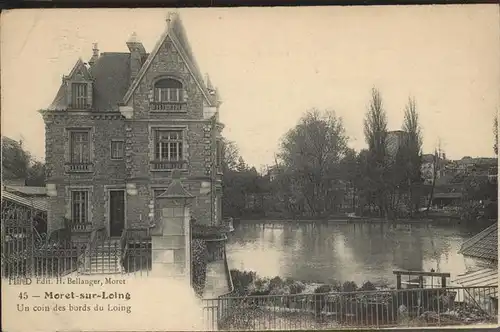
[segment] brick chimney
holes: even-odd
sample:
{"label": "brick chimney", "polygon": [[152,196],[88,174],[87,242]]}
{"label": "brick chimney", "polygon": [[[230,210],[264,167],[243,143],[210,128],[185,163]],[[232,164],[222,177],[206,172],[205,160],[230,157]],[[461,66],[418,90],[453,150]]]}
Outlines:
{"label": "brick chimney", "polygon": [[88,62],[88,63],[91,67],[96,62],[99,57],[99,52],[98,45],[97,43],[93,43],[93,50],[92,48],[93,54],[91,58]]}
{"label": "brick chimney", "polygon": [[136,78],[143,64],[143,60],[146,56],[146,52],[144,47],[138,38],[136,33],[134,32],[126,43],[129,49],[131,55],[130,58],[131,82]]}

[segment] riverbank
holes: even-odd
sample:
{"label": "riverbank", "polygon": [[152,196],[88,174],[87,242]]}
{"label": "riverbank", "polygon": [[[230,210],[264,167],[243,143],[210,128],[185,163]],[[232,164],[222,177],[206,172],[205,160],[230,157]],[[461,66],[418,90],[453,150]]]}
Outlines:
{"label": "riverbank", "polygon": [[486,227],[492,224],[497,220],[491,219],[482,219],[470,221],[466,221],[456,217],[443,217],[439,216],[433,217],[429,217],[418,219],[398,219],[392,220],[383,218],[365,217],[352,217],[340,216],[338,217],[334,217],[322,219],[312,219],[302,218],[304,219],[258,217],[238,218],[234,218],[234,224],[240,223],[242,222],[246,224],[259,224],[263,223],[270,224],[339,224],[407,224],[430,225],[459,225],[472,222],[476,224],[484,224]]}

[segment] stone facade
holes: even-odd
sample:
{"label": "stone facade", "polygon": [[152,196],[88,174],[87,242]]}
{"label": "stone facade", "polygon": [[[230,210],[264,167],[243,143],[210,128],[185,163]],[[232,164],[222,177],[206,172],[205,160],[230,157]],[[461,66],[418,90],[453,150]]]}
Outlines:
{"label": "stone facade", "polygon": [[[64,219],[71,219],[72,200],[71,191],[81,189],[89,192],[88,217],[91,227],[73,231],[84,236],[97,227],[105,227],[110,233],[110,191],[124,190],[125,228],[143,228],[153,224],[158,211],[155,201],[155,194],[167,188],[171,180],[171,170],[163,168],[159,170],[154,168],[154,134],[156,129],[170,129],[181,130],[183,134],[182,146],[184,166],[181,170],[181,178],[185,187],[195,198],[191,208],[191,214],[200,224],[217,224],[221,222],[221,177],[217,165],[217,144],[221,144],[221,133],[223,126],[218,121],[218,100],[207,98],[207,84],[199,79],[198,69],[189,58],[190,51],[183,50],[184,44],[178,41],[185,36],[177,37],[175,30],[168,29],[151,54],[144,54],[142,44],[134,40],[132,48],[129,44],[130,54],[120,54],[129,68],[125,67],[128,77],[120,76],[125,82],[119,82],[130,94],[130,98],[124,97],[124,89],[112,107],[98,107],[96,103],[106,91],[100,90],[98,69],[113,53],[94,54],[91,67],[85,65],[79,61],[69,76],[65,76],[60,90],[53,103],[48,109],[41,111],[46,125],[46,150],[47,182],[51,189],[49,201],[49,232],[64,226]],[[164,78],[173,78],[181,83],[186,96],[181,111],[158,111],[152,109],[155,83]],[[90,132],[90,164],[81,172],[70,168],[70,132],[75,129],[84,129]],[[92,92],[87,99],[88,107],[81,109],[71,108],[72,90],[67,86],[75,82],[86,82]],[[123,142],[123,159],[111,159],[111,141]],[[125,113],[119,106],[129,107],[133,112]]]}

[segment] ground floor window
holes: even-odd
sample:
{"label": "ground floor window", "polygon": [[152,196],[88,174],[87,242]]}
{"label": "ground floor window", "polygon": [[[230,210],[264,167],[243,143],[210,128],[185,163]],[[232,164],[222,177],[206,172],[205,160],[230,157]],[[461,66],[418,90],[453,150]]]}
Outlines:
{"label": "ground floor window", "polygon": [[85,224],[89,222],[89,218],[88,214],[89,208],[89,191],[71,191],[71,216],[73,224]]}

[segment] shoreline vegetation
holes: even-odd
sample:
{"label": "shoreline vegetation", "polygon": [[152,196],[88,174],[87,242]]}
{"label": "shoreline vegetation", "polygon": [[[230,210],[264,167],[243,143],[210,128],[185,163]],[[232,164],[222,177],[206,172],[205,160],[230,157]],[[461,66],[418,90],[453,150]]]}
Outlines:
{"label": "shoreline vegetation", "polygon": [[386,290],[393,289],[386,285],[380,284],[376,285],[368,280],[359,286],[353,281],[345,281],[343,282],[332,280],[327,283],[316,281],[311,281],[297,280],[293,278],[283,278],[278,276],[272,277],[263,277],[258,275],[253,271],[244,271],[233,269],[230,271],[233,282],[234,290],[234,294],[238,296],[281,295],[312,294],[335,292],[373,291],[376,290]]}

